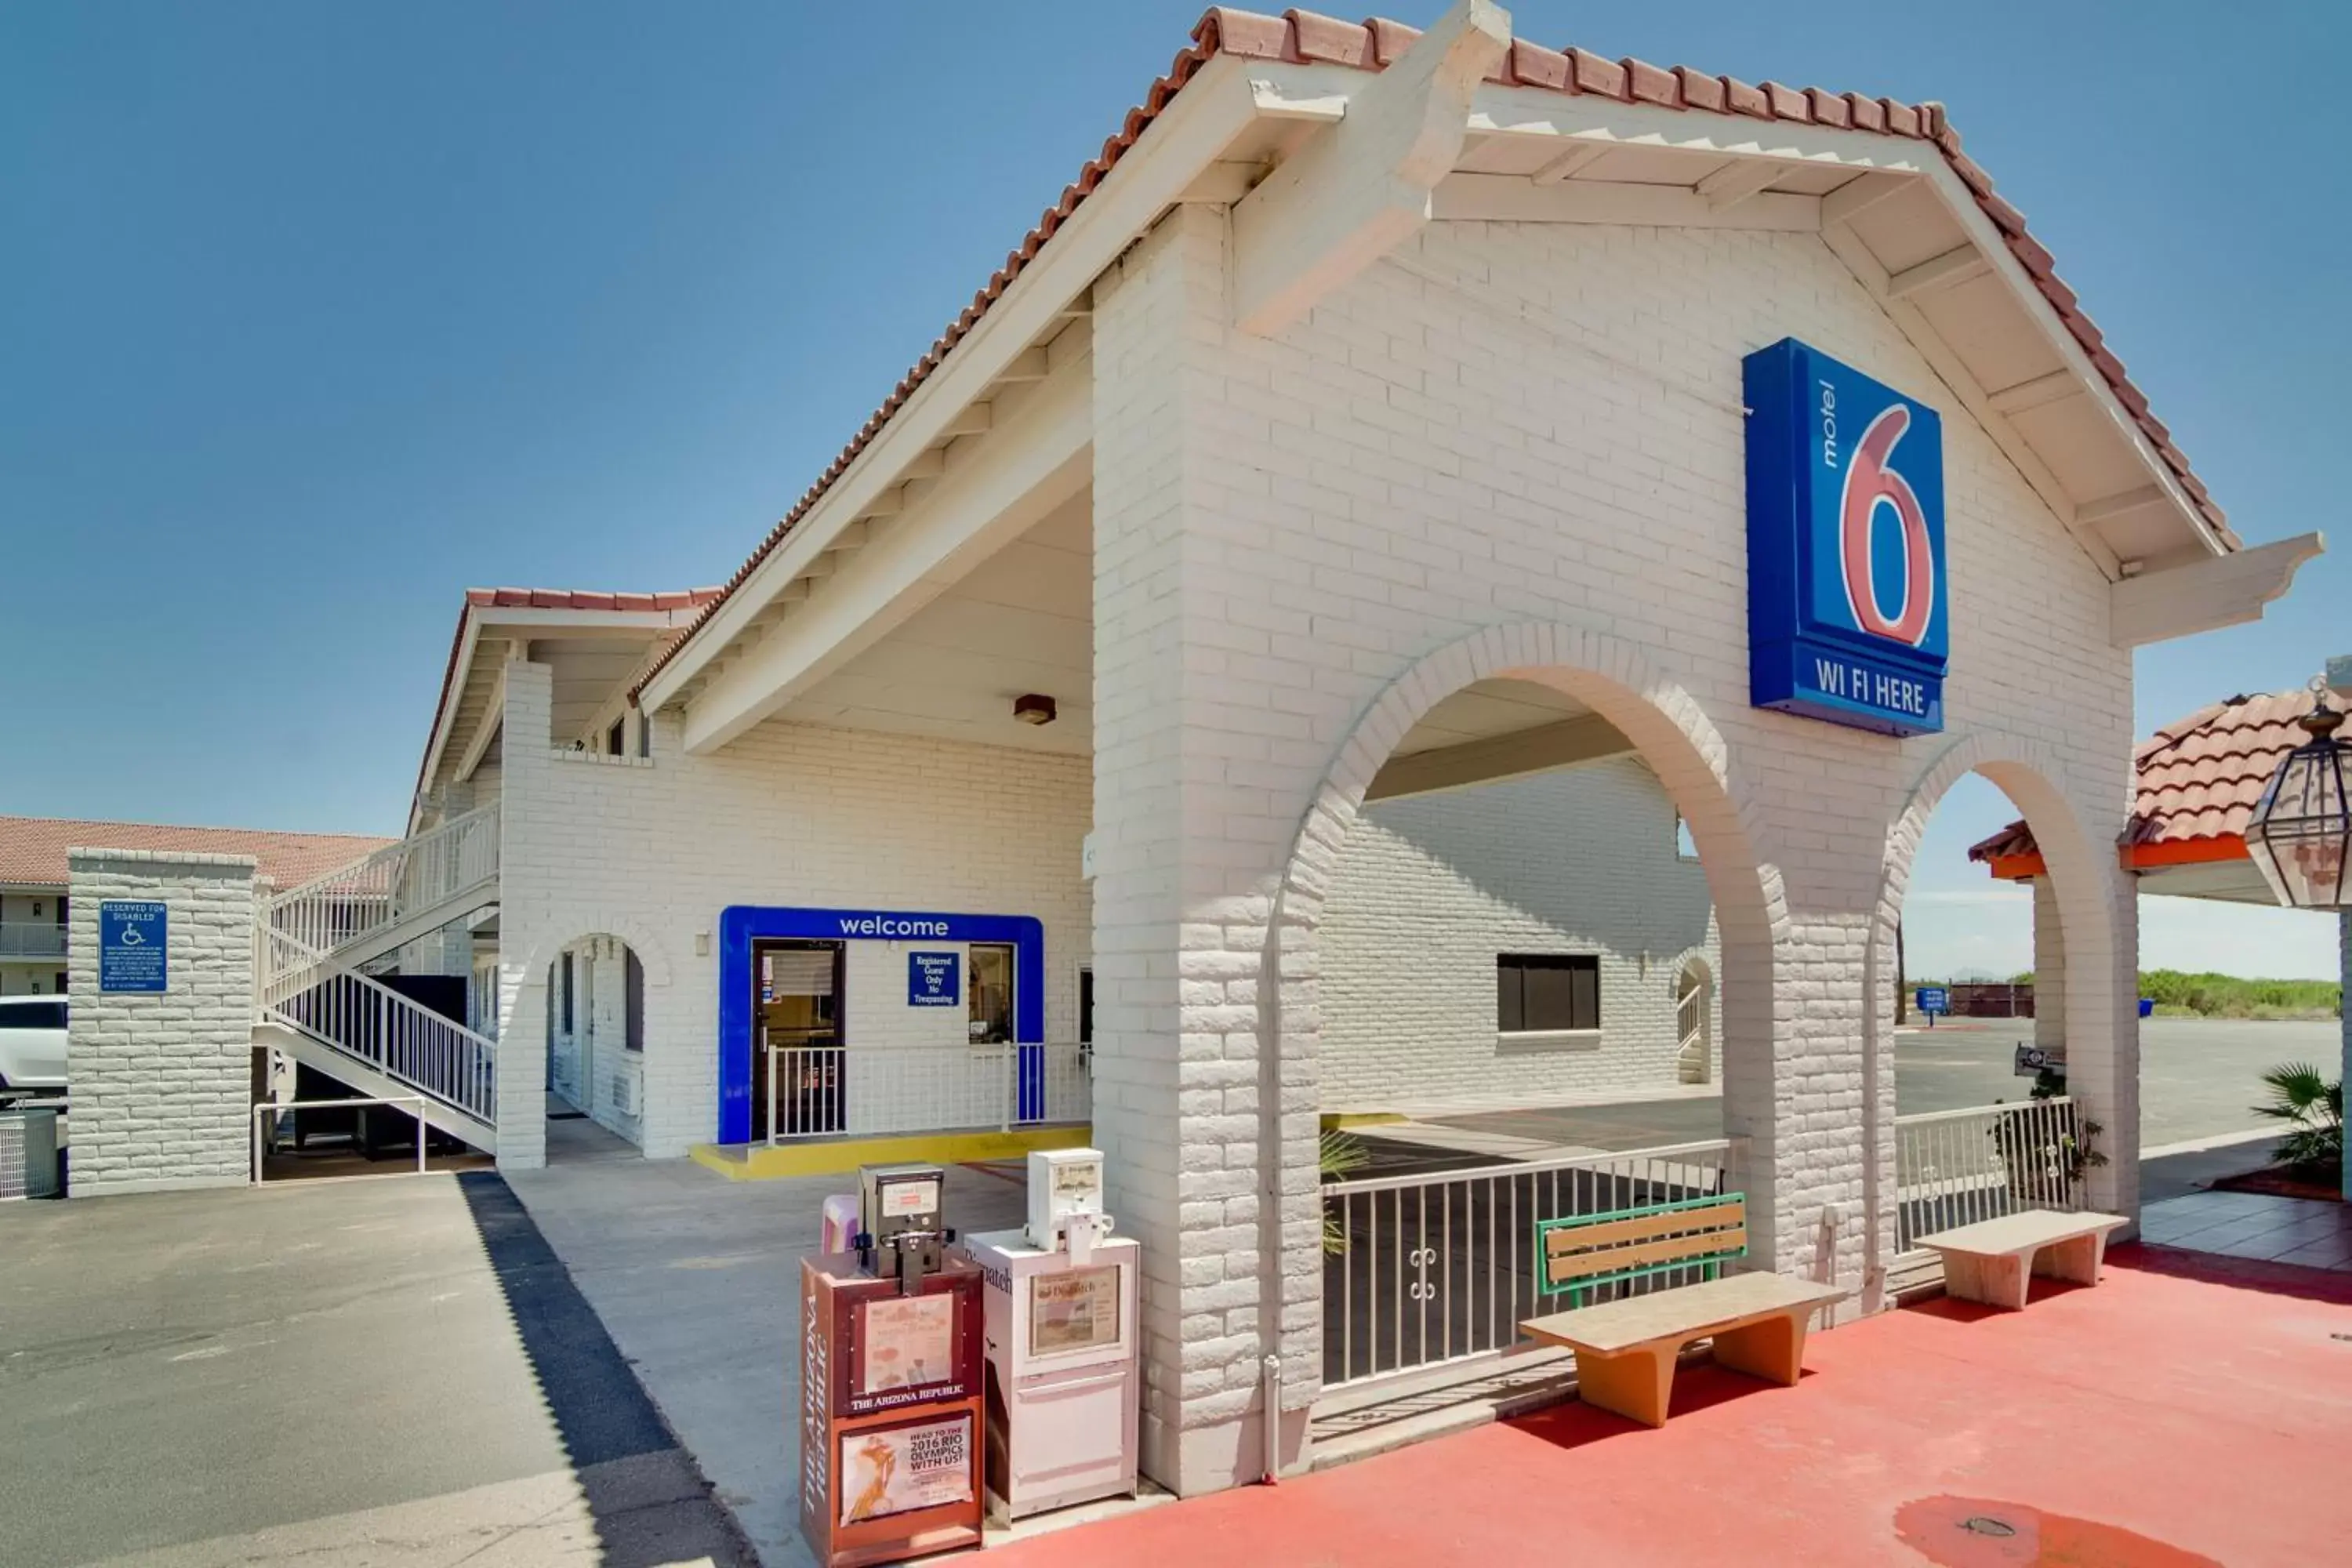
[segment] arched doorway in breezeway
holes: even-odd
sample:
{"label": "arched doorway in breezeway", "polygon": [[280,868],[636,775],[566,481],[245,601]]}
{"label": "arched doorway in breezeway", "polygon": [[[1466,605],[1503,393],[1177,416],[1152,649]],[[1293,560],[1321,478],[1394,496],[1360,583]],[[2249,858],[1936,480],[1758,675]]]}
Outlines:
{"label": "arched doorway in breezeway", "polygon": [[[1776,873],[1758,863],[1725,745],[1696,702],[1624,645],[1579,629],[1540,626],[1473,638],[1398,681],[1364,718],[1311,810],[1280,893],[1268,959],[1280,969],[1281,1096],[1290,1104],[1307,1086],[1334,1121],[1381,1111],[1405,1119],[1344,1133],[1343,1156],[1370,1163],[1319,1186],[1322,1382],[1327,1390],[1501,1351],[1544,1303],[1531,1240],[1533,1222],[1738,1190],[1724,1104],[1734,1106],[1746,1149],[1769,1162]],[[1682,1002],[1696,958],[1711,1072],[1718,1007],[1725,1102],[1678,1095],[1684,1066]],[[1751,1199],[1752,1222],[1767,1247],[1774,1220],[1769,1189]],[[1696,863],[1676,853],[1682,824]]]}
{"label": "arched doorway in breezeway", "polygon": [[1704,954],[1686,955],[1677,969],[1675,985],[1675,1001],[1677,1043],[1675,1062],[1677,1081],[1684,1086],[1704,1085],[1712,1082],[1715,991],[1712,968]]}
{"label": "arched doorway in breezeway", "polygon": [[[2133,942],[2129,886],[2082,823],[2063,787],[2065,761],[2039,743],[1980,732],[1956,742],[1925,771],[1890,836],[1867,972],[1866,1050],[1869,1071],[1873,1273],[1899,1286],[1933,1263],[1913,1243],[1935,1231],[2027,1208],[2095,1206],[2129,1213],[2137,1198],[2137,1019],[2119,950]],[[2022,816],[2034,848],[2031,860],[2001,853],[2007,823]]]}

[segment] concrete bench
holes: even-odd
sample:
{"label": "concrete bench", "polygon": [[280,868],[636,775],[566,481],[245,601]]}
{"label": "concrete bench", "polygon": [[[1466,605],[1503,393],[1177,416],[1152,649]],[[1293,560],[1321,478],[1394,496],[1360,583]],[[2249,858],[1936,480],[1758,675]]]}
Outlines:
{"label": "concrete bench", "polygon": [[1795,1386],[1801,1374],[1804,1340],[1812,1313],[1852,1294],[1839,1288],[1767,1273],[1740,1274],[1523,1321],[1522,1332],[1575,1351],[1578,1396],[1585,1402],[1651,1426],[1663,1426],[1670,1405],[1673,1377],[1682,1348],[1700,1338],[1712,1339],[1714,1360],[1722,1366],[1784,1386]]}
{"label": "concrete bench", "polygon": [[2123,1215],[2032,1209],[1918,1237],[1914,1246],[1937,1252],[1943,1259],[1947,1295],[2011,1310],[2021,1310],[2026,1303],[2031,1276],[2040,1275],[2090,1286],[2097,1284],[2107,1234],[2129,1222]]}
{"label": "concrete bench", "polygon": [[1803,1341],[1811,1312],[1849,1294],[1842,1289],[1764,1273],[1721,1276],[1720,1268],[1746,1255],[1743,1194],[1725,1194],[1538,1224],[1536,1239],[1543,1290],[1578,1302],[1600,1287],[1668,1272],[1698,1271],[1706,1277],[1698,1282],[1524,1321],[1522,1332],[1575,1351],[1580,1399],[1652,1426],[1663,1425],[1669,1408],[1673,1374],[1684,1345],[1711,1338],[1718,1363],[1786,1386],[1800,1376]]}

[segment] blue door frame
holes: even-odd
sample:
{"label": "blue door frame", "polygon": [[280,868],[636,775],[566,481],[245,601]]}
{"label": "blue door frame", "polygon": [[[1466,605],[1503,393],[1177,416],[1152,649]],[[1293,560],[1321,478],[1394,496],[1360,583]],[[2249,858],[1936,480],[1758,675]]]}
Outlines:
{"label": "blue door frame", "polygon": [[[754,1004],[753,943],[769,940],[944,942],[1012,944],[1014,950],[1014,1032],[1018,1064],[1017,1121],[1041,1121],[1045,1116],[1044,1011],[1045,973],[1043,923],[1034,917],[868,910],[731,906],[722,911],[719,925],[719,1142],[745,1143],[751,1140]],[[842,1025],[845,1043],[851,1041],[845,998]]]}

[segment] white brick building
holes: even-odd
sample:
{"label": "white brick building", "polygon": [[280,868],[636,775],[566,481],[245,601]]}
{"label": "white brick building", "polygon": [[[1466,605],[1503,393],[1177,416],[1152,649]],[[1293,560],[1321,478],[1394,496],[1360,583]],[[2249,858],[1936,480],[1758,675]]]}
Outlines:
{"label": "white brick building", "polygon": [[[467,923],[406,960],[497,978],[490,1041],[453,1035],[430,1060],[473,1136],[520,1165],[542,1159],[550,1042],[572,1093],[656,1155],[748,1138],[764,1111],[759,1039],[832,1065],[791,1067],[777,1113],[836,1131],[918,1082],[950,1125],[988,1103],[1024,1124],[1083,1105],[1109,1163],[1112,1210],[1144,1246],[1145,1468],[1188,1493],[1296,1463],[1322,1364],[1318,1112],[1431,1080],[1382,1038],[1380,957],[1408,900],[1428,913],[1496,1009],[1505,957],[1593,958],[1598,1025],[1515,1056],[1471,1000],[1411,1022],[1433,1074],[1585,1061],[1596,1087],[1667,1069],[1665,1037],[1610,1009],[1643,987],[1670,1022],[1673,977],[1696,960],[1716,981],[1711,1047],[1759,1265],[1846,1283],[1875,1310],[1894,1244],[1892,938],[1920,827],[1954,779],[1980,771],[2019,804],[2045,858],[2074,1095],[2111,1132],[2093,1201],[2134,1210],[2137,1120],[2133,887],[2115,858],[2130,766],[2131,647],[2257,616],[2316,542],[2244,548],[1938,108],[1745,83],[1514,43],[1495,7],[1465,0],[1430,32],[1219,12],[996,278],[724,590],[682,596],[473,595],[418,784],[419,884],[339,893]],[[1931,601],[1949,637],[1939,721],[1859,729],[1770,709],[1752,621],[1801,571],[1750,536],[1774,504],[1748,364],[1792,339],[1899,402],[1898,452],[1929,493],[1943,544],[1895,548],[1903,623]],[[1839,473],[1900,473],[1825,402],[1799,409],[1789,447]],[[1884,485],[1843,520],[1850,620],[1886,618],[1879,568]],[[317,911],[263,985],[289,996],[365,947]],[[1582,884],[1643,894],[1554,904],[1541,864],[1493,836],[1533,826]],[[1541,781],[1470,787],[1563,767],[1613,826],[1592,828]],[[922,1015],[922,963],[954,964],[953,1005]],[[1678,813],[1698,854],[1704,893],[1672,848]]]}

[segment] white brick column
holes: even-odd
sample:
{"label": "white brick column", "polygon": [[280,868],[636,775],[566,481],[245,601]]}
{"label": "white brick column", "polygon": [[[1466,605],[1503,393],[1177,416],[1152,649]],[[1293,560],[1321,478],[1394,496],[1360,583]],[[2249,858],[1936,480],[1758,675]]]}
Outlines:
{"label": "white brick column", "polygon": [[[1262,1357],[1280,1345],[1312,1396],[1320,1287],[1315,1174],[1316,1104],[1311,1082],[1293,1086],[1294,1105],[1262,1094],[1259,983],[1275,894],[1297,822],[1267,779],[1276,735],[1298,724],[1272,710],[1264,682],[1223,678],[1221,650],[1254,635],[1231,626],[1218,542],[1214,380],[1225,319],[1223,215],[1183,208],[1097,292],[1095,476],[1095,1134],[1108,1154],[1111,1208],[1145,1249],[1143,1466],[1157,1480],[1188,1495],[1255,1479],[1263,1468]],[[1307,1412],[1295,1407],[1284,1416],[1285,1459],[1296,1458]],[[1282,1194],[1281,1224],[1301,1245],[1284,1250],[1268,1198]]]}
{"label": "white brick column", "polygon": [[[69,854],[70,899],[68,1078],[72,1093],[70,1191],[75,1197],[246,1184],[249,1180],[252,1120],[256,861],[250,857],[75,847]],[[161,993],[109,993],[100,990],[100,906],[107,900],[155,901],[166,906],[165,990]]]}
{"label": "white brick column", "polygon": [[2066,1038],[2065,993],[2067,979],[2063,927],[2053,885],[2047,874],[2032,879],[2034,966],[2035,1043],[2042,1047],[2064,1046]]}
{"label": "white brick column", "polygon": [[546,994],[544,956],[534,963],[549,922],[551,844],[547,841],[555,782],[551,746],[551,669],[544,665],[518,661],[507,665],[502,740],[497,1157],[501,1165],[533,1169],[545,1164]]}

